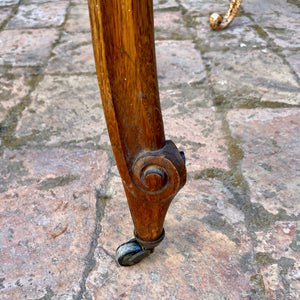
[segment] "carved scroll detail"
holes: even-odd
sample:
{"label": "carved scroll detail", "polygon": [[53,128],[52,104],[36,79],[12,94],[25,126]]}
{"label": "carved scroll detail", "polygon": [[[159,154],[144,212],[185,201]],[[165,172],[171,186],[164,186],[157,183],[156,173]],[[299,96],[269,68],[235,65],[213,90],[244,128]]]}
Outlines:
{"label": "carved scroll detail", "polygon": [[166,141],[165,145],[162,149],[155,151],[147,152],[138,157],[133,166],[132,175],[135,187],[130,189],[130,191],[141,199],[146,197],[147,200],[151,202],[160,202],[174,197],[178,191],[184,184],[186,180],[186,174],[185,163],[180,153],[172,141]]}
{"label": "carved scroll detail", "polygon": [[236,15],[242,0],[231,0],[230,5],[224,17],[217,13],[214,13],[210,15],[209,23],[213,30],[220,30],[226,28],[233,20]]}

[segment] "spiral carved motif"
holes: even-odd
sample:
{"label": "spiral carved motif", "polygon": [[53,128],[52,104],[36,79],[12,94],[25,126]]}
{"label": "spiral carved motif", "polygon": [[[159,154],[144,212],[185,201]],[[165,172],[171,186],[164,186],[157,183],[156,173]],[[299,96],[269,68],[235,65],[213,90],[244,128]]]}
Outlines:
{"label": "spiral carved motif", "polygon": [[141,172],[141,177],[140,175],[142,185],[144,186],[147,191],[154,192],[158,191],[164,188],[166,185],[168,181],[168,175],[166,174],[166,170],[158,166],[147,166],[146,169]]}
{"label": "spiral carved motif", "polygon": [[174,196],[184,183],[186,179],[184,162],[180,154],[175,146],[172,142],[168,141],[165,147],[161,150],[144,154],[137,159],[133,167],[133,180],[139,191],[135,191],[136,194],[140,192],[147,195],[147,199],[152,202],[162,201],[171,197]]}
{"label": "spiral carved motif", "polygon": [[210,24],[212,29],[215,30],[220,30],[226,28],[233,20],[238,11],[240,5],[242,1],[243,0],[231,0],[230,5],[224,17],[219,14],[215,13],[211,14],[209,21]]}

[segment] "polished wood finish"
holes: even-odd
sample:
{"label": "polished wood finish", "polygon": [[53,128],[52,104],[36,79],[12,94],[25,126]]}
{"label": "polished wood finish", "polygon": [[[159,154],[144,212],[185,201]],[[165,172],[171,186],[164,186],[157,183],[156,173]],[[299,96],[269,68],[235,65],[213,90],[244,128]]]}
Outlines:
{"label": "polished wood finish", "polygon": [[178,191],[184,184],[186,180],[186,172],[184,160],[173,143],[165,140],[163,123],[160,106],[156,67],[152,0],[89,0],[89,7],[96,68],[103,106],[111,143],[118,169],[122,179],[137,236],[143,241],[155,241],[162,235],[165,216],[170,203]]}

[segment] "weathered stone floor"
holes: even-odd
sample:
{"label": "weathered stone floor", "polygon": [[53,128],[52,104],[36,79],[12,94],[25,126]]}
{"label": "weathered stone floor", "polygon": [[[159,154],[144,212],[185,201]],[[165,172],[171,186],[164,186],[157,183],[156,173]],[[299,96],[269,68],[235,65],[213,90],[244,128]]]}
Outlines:
{"label": "weathered stone floor", "polygon": [[115,248],[132,237],[133,228],[126,200],[111,150],[99,94],[94,64],[86,0],[0,0],[0,295],[0,300],[35,299],[186,299],[223,300],[299,299],[300,289],[300,57],[300,5],[298,0],[244,0],[238,16],[227,30],[213,33],[208,24],[209,13],[227,11],[228,0],[154,0],[157,59],[161,99],[166,134],[185,154],[187,159],[188,181],[171,206],[165,222],[166,238],[153,255],[134,267],[122,269],[114,260]]}

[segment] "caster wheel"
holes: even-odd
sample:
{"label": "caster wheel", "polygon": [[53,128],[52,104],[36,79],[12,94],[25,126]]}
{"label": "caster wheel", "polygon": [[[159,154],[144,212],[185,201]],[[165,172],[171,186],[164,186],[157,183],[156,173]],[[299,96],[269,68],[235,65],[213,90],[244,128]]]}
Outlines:
{"label": "caster wheel", "polygon": [[150,249],[143,249],[137,241],[136,239],[133,239],[119,246],[116,251],[116,259],[118,263],[122,266],[130,266],[134,265],[138,263],[145,258],[149,256],[152,252]]}

